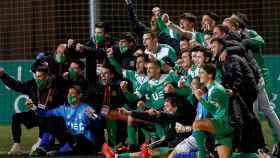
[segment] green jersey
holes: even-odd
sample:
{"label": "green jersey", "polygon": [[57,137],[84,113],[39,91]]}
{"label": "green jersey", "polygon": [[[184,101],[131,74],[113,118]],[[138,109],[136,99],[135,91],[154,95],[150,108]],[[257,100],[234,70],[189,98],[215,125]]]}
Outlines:
{"label": "green jersey", "polygon": [[167,33],[171,38],[176,38],[174,39],[180,40],[180,36],[179,34],[175,32],[166,25],[161,18],[162,17],[158,17],[156,21],[157,26],[161,32]]}
{"label": "green jersey", "polygon": [[253,47],[252,50],[254,52],[255,56],[255,58],[257,62],[260,67],[261,68],[265,67],[264,61],[262,53],[264,45],[264,40],[256,31],[248,29],[248,34],[250,39],[251,39]]}
{"label": "green jersey", "polygon": [[165,98],[164,97],[164,88],[167,83],[174,82],[171,76],[172,75],[166,74],[162,74],[159,79],[152,79],[147,81],[143,84],[141,86],[138,91],[135,92],[135,93],[138,97],[139,98],[145,98],[145,105],[147,108],[151,108],[160,109],[163,107]]}
{"label": "green jersey", "polygon": [[197,43],[201,44],[200,45],[204,46],[204,35],[206,35],[202,32],[192,32],[193,37]]}
{"label": "green jersey", "polygon": [[160,61],[161,60],[165,57],[166,57],[166,56],[170,58],[172,62],[175,62],[177,60],[176,51],[170,46],[166,44],[160,44],[158,50],[157,48],[157,52],[155,53],[153,53],[147,50],[146,48],[145,53],[146,54],[150,55],[152,56],[158,60]]}
{"label": "green jersey", "polygon": [[148,77],[144,74],[137,74],[136,71],[123,69],[122,72],[123,77],[126,78],[132,83],[133,87],[133,91],[135,91],[139,90],[139,89],[143,83],[145,83],[148,79]]}
{"label": "green jersey", "polygon": [[200,98],[200,103],[213,115],[214,119],[221,119],[227,121],[228,119],[228,110],[229,98],[224,87],[220,84],[217,82],[215,81],[212,83],[207,87],[208,91],[208,99],[206,99],[203,97]]}
{"label": "green jersey", "polygon": [[189,75],[193,78],[199,75],[199,69],[201,69],[197,66],[193,64],[190,69],[189,68],[188,75]]}

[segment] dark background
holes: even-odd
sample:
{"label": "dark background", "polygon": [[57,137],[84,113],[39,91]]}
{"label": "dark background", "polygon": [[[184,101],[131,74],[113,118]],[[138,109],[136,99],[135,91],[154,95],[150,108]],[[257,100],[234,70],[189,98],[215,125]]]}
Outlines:
{"label": "dark background", "polygon": [[[6,0],[0,1],[0,59],[29,59],[34,57],[36,53],[41,52],[53,51],[58,43],[65,42],[68,37],[77,39],[80,42],[84,42],[89,39],[90,35],[89,16],[89,0],[14,0],[10,1]],[[138,16],[145,24],[149,23],[152,8],[159,5],[163,11],[168,13],[173,21],[177,23],[179,15],[184,12],[191,12],[199,17],[197,24],[199,27],[202,13],[209,11],[213,11],[220,15],[220,21],[234,12],[242,12],[248,14],[250,22],[249,27],[255,29],[266,41],[265,53],[272,54],[280,54],[279,47],[280,38],[279,40],[280,31],[279,20],[280,0],[225,0],[227,1],[218,0],[136,0],[136,7]],[[107,22],[111,23],[114,33],[126,31],[130,31],[127,15],[127,8],[123,0],[96,0],[96,13],[97,21],[101,20]]]}

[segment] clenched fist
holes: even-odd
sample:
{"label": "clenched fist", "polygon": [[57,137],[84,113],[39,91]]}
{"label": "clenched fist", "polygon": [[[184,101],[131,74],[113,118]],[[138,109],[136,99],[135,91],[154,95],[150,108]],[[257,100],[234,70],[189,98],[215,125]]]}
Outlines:
{"label": "clenched fist", "polygon": [[128,82],[126,81],[122,81],[120,84],[120,88],[122,91],[123,92],[129,91],[128,90]]}

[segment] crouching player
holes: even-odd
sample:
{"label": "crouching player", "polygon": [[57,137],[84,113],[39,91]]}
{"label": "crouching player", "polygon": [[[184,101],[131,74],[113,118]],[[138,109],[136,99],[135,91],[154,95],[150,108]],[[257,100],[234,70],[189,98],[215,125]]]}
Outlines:
{"label": "crouching player", "polygon": [[[88,154],[100,152],[101,146],[104,142],[103,124],[101,116],[96,113],[90,106],[82,102],[81,101],[81,88],[78,86],[72,86],[68,92],[68,101],[69,105],[62,105],[54,109],[43,112],[45,117],[44,127],[44,131],[41,142],[39,146],[30,156],[43,156],[47,155],[51,156],[58,155],[81,154]],[[55,137],[61,143],[57,149],[53,150]]]}

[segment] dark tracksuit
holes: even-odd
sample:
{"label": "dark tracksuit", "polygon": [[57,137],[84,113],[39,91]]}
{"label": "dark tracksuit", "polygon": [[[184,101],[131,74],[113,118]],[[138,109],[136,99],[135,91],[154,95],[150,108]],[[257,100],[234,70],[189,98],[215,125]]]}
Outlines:
{"label": "dark tracksuit", "polygon": [[[101,81],[99,81],[96,88],[91,88],[89,89],[88,98],[89,101],[90,96],[94,96],[95,93],[96,103],[97,107],[95,109],[99,112],[104,104],[110,107],[110,111],[114,110],[117,108],[122,107],[125,103],[126,99],[119,87],[120,81],[115,79],[111,81],[111,84],[106,86],[101,83]],[[114,120],[110,120],[108,118],[106,123],[107,125],[108,138],[109,144],[112,148],[113,147],[119,143],[121,142],[124,143],[127,136],[126,133],[126,122],[119,121],[118,119]]]}
{"label": "dark tracksuit", "polygon": [[[50,77],[49,84],[50,85],[46,87],[48,88],[38,89],[38,88],[34,79],[22,82],[14,79],[5,73],[1,78],[2,82],[14,91],[25,94],[32,100],[36,107],[38,104],[42,104],[46,106],[46,109],[51,109],[55,107],[64,103],[65,99],[62,94],[62,91],[60,87],[57,83],[54,77]],[[31,129],[31,128],[39,126],[39,130],[40,129],[41,123],[41,117],[36,113],[32,110],[30,110],[26,112],[16,113],[14,114],[12,120],[12,130],[13,138],[15,143],[20,143],[21,133],[21,124],[25,125],[27,129]],[[40,131],[40,135],[41,133],[43,131]]]}

